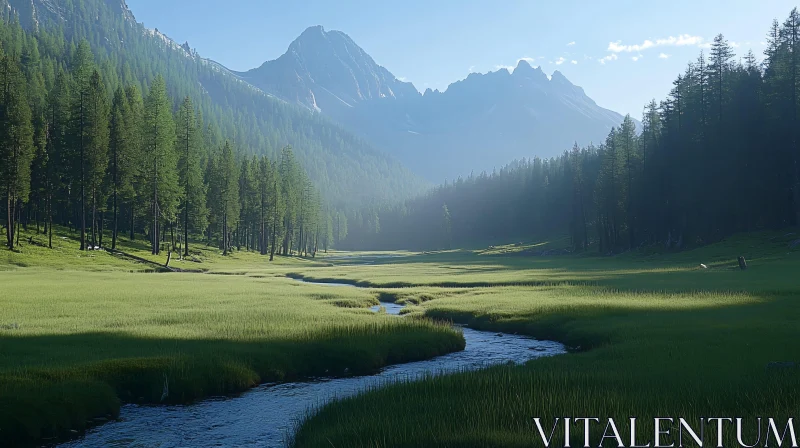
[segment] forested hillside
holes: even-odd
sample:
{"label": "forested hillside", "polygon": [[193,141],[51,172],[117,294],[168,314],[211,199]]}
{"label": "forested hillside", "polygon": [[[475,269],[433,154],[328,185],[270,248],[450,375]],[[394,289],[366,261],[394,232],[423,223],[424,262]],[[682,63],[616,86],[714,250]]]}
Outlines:
{"label": "forested hillside", "polygon": [[99,70],[107,91],[112,92],[119,86],[135,86],[146,95],[155,76],[163,75],[174,109],[184,97],[190,97],[205,117],[215,122],[221,135],[229,139],[237,155],[268,155],[274,159],[285,145],[292,145],[298,160],[326,198],[331,199],[334,205],[351,204],[374,198],[386,199],[411,196],[422,191],[423,184],[395,160],[339,127],[327,118],[269,96],[237,78],[211,61],[203,59],[187,44],[179,45],[156,30],[149,30],[137,22],[122,0],[83,0],[79,1],[25,0],[0,0],[6,23],[18,19],[23,26],[35,33],[27,38],[37,40],[37,50],[43,59],[38,81],[47,91],[53,85],[58,69],[67,62],[58,55],[70,54],[81,39],[88,40],[97,58]]}
{"label": "forested hillside", "polygon": [[631,117],[611,131],[603,145],[575,147],[556,158],[521,160],[490,174],[485,173],[438,187],[428,194],[398,206],[365,208],[350,215],[348,244],[352,247],[444,248],[449,246],[537,238],[569,233],[574,251],[594,249],[604,253],[614,253],[655,243],[667,248],[679,248],[718,241],[733,233],[800,224],[800,120],[800,14],[795,9],[783,23],[774,21],[767,35],[768,45],[762,62],[751,52],[738,59],[722,34],[716,37],[708,53],[702,52],[675,81],[669,98],[646,105],[640,135]]}
{"label": "forested hillside", "polygon": [[[68,46],[58,32],[25,33],[18,22],[0,23],[0,186],[6,205],[1,213],[7,248],[14,249],[20,244],[20,227],[32,227],[48,237],[38,244],[52,247],[53,227],[56,223],[80,232],[80,250],[115,247],[121,231],[131,240],[145,233],[155,256],[164,248],[189,256],[189,235],[204,236],[207,243],[217,243],[225,255],[234,246],[260,251],[264,255],[299,253],[314,255],[318,248],[328,248],[333,210],[327,205],[288,146],[272,157],[241,154],[237,159],[230,138],[236,138],[237,127],[227,132],[212,113],[205,117],[187,95],[176,110],[165,79],[159,74],[152,81],[145,96],[137,83],[125,84],[113,65],[97,63],[87,41]],[[111,241],[103,242],[103,235],[110,232]]]}

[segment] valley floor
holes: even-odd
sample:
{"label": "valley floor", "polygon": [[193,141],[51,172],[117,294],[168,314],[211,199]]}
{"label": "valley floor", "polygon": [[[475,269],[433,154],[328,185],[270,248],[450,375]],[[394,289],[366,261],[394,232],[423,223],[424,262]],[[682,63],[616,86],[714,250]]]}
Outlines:
{"label": "valley floor", "polygon": [[[415,314],[462,323],[475,328],[523,334],[560,341],[573,348],[573,354],[535,360],[523,366],[506,366],[395,385],[329,404],[302,424],[295,438],[295,447],[333,446],[338,447],[439,446],[458,447],[544,447],[533,419],[539,417],[548,436],[556,417],[597,417],[601,423],[590,431],[590,445],[599,447],[607,419],[627,423],[631,416],[647,423],[637,428],[637,442],[643,445],[654,440],[653,417],[674,417],[671,436],[662,438],[663,446],[678,445],[677,418],[685,418],[697,432],[701,417],[744,417],[744,442],[765,446],[767,427],[759,434],[756,417],[774,418],[782,432],[788,418],[797,420],[800,395],[800,280],[800,252],[787,249],[787,243],[799,237],[782,232],[735,237],[719,244],[677,254],[624,255],[611,258],[570,256],[559,257],[479,256],[473,253],[453,252],[393,259],[391,264],[299,270],[295,273],[312,279],[360,283],[383,289],[384,297],[408,303]],[[585,446],[581,422],[571,427],[572,446]],[[724,446],[739,446],[732,422],[723,433]],[[715,426],[705,424],[705,446],[718,446]],[[735,259],[741,254],[748,259],[748,270],[740,270]],[[619,428],[626,447],[631,445],[627,425]],[[552,446],[562,446],[563,430],[555,431],[559,438]],[[795,364],[780,368],[771,363],[789,361]],[[606,439],[603,446],[617,446],[615,439]]]}
{"label": "valley floor", "polygon": [[[370,312],[369,307],[379,303],[374,292],[304,284],[283,275],[291,269],[312,269],[323,264],[305,259],[277,257],[274,263],[255,253],[239,252],[226,258],[201,243],[191,250],[202,263],[173,261],[170,266],[204,272],[154,273],[155,264],[138,263],[101,251],[80,252],[72,233],[63,232],[55,236],[53,250],[42,246],[45,236],[26,233],[20,252],[0,251],[0,445],[25,445],[77,435],[84,428],[117,417],[121,403],[185,403],[209,396],[236,393],[261,383],[317,376],[335,376],[374,372],[385,365],[420,360],[463,349],[463,336],[453,328],[426,320],[399,319]],[[143,243],[123,241],[120,250],[164,264],[167,255],[152,257]]]}
{"label": "valley floor", "polygon": [[[114,418],[121,402],[185,402],[212,395],[238,392],[259,382],[370,371],[391,363],[427,358],[464,347],[460,333],[423,317],[462,323],[476,328],[528,335],[565,342],[574,353],[515,366],[505,366],[390,386],[326,405],[300,425],[293,444],[298,447],[479,446],[543,446],[532,420],[571,416],[626,421],[631,415],[652,422],[652,416],[681,417],[693,422],[707,416],[753,417],[796,418],[800,396],[800,368],[767,368],[771,362],[800,361],[800,283],[797,279],[800,252],[787,249],[787,242],[797,237],[780,233],[741,236],[713,246],[675,254],[531,257],[508,252],[451,251],[428,254],[332,254],[312,260],[278,258],[273,265],[257,254],[240,252],[226,258],[198,243],[194,248],[201,263],[173,261],[172,266],[206,273],[147,273],[152,267],[99,251],[79,253],[70,234],[60,234],[53,250],[36,245],[37,236],[18,253],[0,252],[0,437],[20,443],[82,429],[96,418]],[[407,303],[411,318],[398,319],[372,314],[366,308],[379,300]],[[292,278],[356,284],[367,288],[335,288],[298,282]],[[145,246],[123,240],[124,251],[148,258]],[[640,440],[652,440],[652,425],[638,429]],[[742,272],[735,264],[738,255],[747,257],[749,268]],[[582,446],[582,430],[573,428],[574,446]],[[753,442],[757,436],[754,422],[744,432]],[[598,444],[603,428],[592,432],[592,445]],[[735,432],[727,431],[725,440],[733,446]],[[716,436],[708,427],[706,439]]]}

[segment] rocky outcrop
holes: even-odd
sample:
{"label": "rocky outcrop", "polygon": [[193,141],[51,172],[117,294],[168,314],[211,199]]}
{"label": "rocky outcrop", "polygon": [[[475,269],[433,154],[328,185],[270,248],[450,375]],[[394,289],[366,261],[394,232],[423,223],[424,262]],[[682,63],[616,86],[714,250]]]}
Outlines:
{"label": "rocky outcrop", "polygon": [[[47,23],[54,23],[68,25],[64,17],[67,17],[63,0],[0,0],[0,5],[4,5],[6,12],[15,15],[19,18],[20,23],[24,28],[33,30],[37,29],[40,24]],[[104,0],[109,7],[116,13],[121,15],[133,23],[135,19],[128,7],[125,0]]]}
{"label": "rocky outcrop", "polygon": [[310,109],[324,112],[334,116],[343,109],[355,107],[361,102],[383,98],[401,98],[420,95],[412,84],[401,82],[387,70],[378,64],[346,34],[338,31],[326,31],[320,25],[306,29],[290,46],[286,53],[277,59],[264,63],[261,67],[239,74],[246,81],[285,100],[295,102]]}

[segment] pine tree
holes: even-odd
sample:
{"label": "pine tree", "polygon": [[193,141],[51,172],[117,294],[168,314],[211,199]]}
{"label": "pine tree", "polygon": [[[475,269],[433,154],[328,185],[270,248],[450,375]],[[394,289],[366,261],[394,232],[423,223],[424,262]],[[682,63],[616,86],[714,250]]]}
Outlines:
{"label": "pine tree", "polygon": [[226,141],[224,145],[218,153],[213,164],[211,186],[214,196],[212,211],[216,215],[221,226],[221,242],[223,255],[228,255],[231,245],[231,232],[235,227],[240,211],[238,176],[239,173],[230,143]]}
{"label": "pine tree", "polygon": [[127,122],[130,111],[123,87],[118,87],[114,94],[110,116],[109,167],[110,179],[112,190],[112,250],[116,249],[118,234],[118,226],[119,205],[123,179],[127,178],[122,174],[127,166],[126,161],[131,155],[132,137],[127,126]]}
{"label": "pine tree", "polygon": [[47,163],[45,175],[47,179],[47,191],[46,195],[48,222],[48,246],[52,249],[52,231],[54,207],[61,203],[65,205],[69,203],[69,189],[66,182],[70,177],[69,167],[71,155],[70,151],[71,101],[70,81],[69,74],[60,69],[47,100]]}
{"label": "pine tree", "polygon": [[109,131],[107,94],[99,73],[96,69],[91,76],[86,91],[84,102],[85,118],[83,127],[84,131],[83,142],[85,162],[85,181],[90,193],[92,202],[92,222],[91,233],[92,247],[96,247],[98,243],[97,239],[102,230],[102,224],[98,229],[97,212],[98,204],[102,205],[105,201],[102,189],[108,164]]}
{"label": "pine tree", "polygon": [[299,209],[301,185],[297,172],[296,162],[291,147],[286,146],[282,151],[281,155],[279,169],[279,173],[281,181],[281,190],[280,194],[283,199],[284,206],[283,221],[283,243],[282,248],[284,256],[289,256],[291,249],[291,244],[295,233],[297,221],[300,216]]}
{"label": "pine tree", "polygon": [[452,226],[451,215],[449,210],[446,204],[442,204],[442,216],[441,220],[442,224],[442,240],[444,244],[445,249],[451,249],[452,233]]}
{"label": "pine tree", "polygon": [[728,42],[721,33],[715,37],[710,50],[710,62],[707,67],[709,82],[712,84],[715,91],[715,101],[717,104],[717,121],[721,127],[725,105],[726,85],[726,75],[730,72],[731,66],[730,62],[733,57],[733,51]]}
{"label": "pine tree", "polygon": [[27,201],[30,192],[31,166],[34,156],[33,129],[31,122],[31,113],[26,92],[25,80],[19,68],[19,63],[12,55],[4,55],[0,61],[0,119],[0,180],[7,202],[7,247],[12,250],[15,245],[15,232],[16,217],[20,211],[21,204]]}
{"label": "pine tree", "polygon": [[259,252],[262,256],[267,254],[268,239],[268,230],[267,226],[269,209],[269,197],[271,181],[271,175],[272,167],[269,159],[265,157],[261,157],[258,161],[258,174],[257,178],[258,196],[258,233],[259,237],[258,246]]}
{"label": "pine tree", "polygon": [[240,208],[239,225],[237,228],[237,246],[240,250],[243,244],[246,250],[250,248],[250,244],[252,228],[257,219],[258,213],[258,199],[257,192],[258,188],[256,178],[257,159],[250,159],[244,156],[241,162],[239,176],[239,200]]}
{"label": "pine tree", "polygon": [[142,134],[143,138],[142,151],[142,170],[152,191],[150,215],[152,219],[151,237],[152,254],[156,255],[160,253],[161,224],[163,220],[167,222],[174,220],[179,199],[179,187],[177,169],[177,157],[175,149],[175,125],[163,78],[159,75],[153,82],[144,105],[144,112]]}
{"label": "pine tree", "polygon": [[147,209],[149,195],[146,189],[134,187],[138,185],[151,185],[145,169],[144,152],[144,103],[141,92],[134,84],[125,89],[128,110],[128,114],[125,118],[124,126],[126,130],[128,147],[127,157],[120,159],[120,192],[123,199],[128,205],[129,231],[129,237],[132,242],[135,238],[136,220],[140,212]]}
{"label": "pine tree", "polygon": [[788,158],[791,164],[791,178],[795,219],[795,224],[800,224],[800,134],[800,123],[798,123],[798,89],[800,89],[800,54],[800,12],[794,8],[780,30],[783,45],[789,56],[785,58],[787,66],[786,75],[788,79],[790,104],[789,110],[790,128],[790,154]]}
{"label": "pine tree", "polygon": [[207,187],[204,181],[201,162],[203,157],[203,142],[196,112],[190,98],[186,97],[180,107],[176,119],[178,162],[178,171],[182,193],[183,202],[182,207],[184,239],[183,256],[188,257],[189,253],[189,231],[202,232],[207,225],[207,218],[208,212],[206,206]]}
{"label": "pine tree", "polygon": [[271,235],[270,256],[269,260],[273,262],[278,244],[279,228],[284,219],[286,208],[286,198],[281,195],[281,187],[283,184],[278,167],[273,164],[272,171],[272,184],[271,189],[273,201],[272,202],[271,219],[270,223],[271,227]]}
{"label": "pine tree", "polygon": [[626,182],[625,186],[624,195],[626,199],[626,216],[629,248],[634,248],[636,243],[635,232],[636,225],[635,206],[634,200],[635,196],[634,187],[634,181],[637,175],[638,153],[635,125],[630,115],[626,115],[621,125],[617,134],[619,141],[619,146],[622,150],[624,159],[625,178]]}
{"label": "pine tree", "polygon": [[89,92],[90,78],[94,70],[94,64],[92,52],[87,41],[83,39],[78,46],[72,58],[72,70],[75,84],[72,112],[73,121],[71,130],[72,146],[78,149],[71,155],[73,170],[73,177],[79,185],[80,193],[80,250],[87,250],[86,233],[86,197],[87,183],[86,150],[87,116],[89,108],[86,101]]}

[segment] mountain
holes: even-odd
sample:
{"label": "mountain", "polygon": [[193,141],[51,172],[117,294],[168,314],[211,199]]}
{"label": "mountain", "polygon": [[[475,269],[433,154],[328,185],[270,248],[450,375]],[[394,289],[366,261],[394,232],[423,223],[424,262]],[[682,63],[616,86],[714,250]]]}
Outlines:
{"label": "mountain", "polygon": [[261,67],[239,74],[241,78],[281,98],[333,116],[364,101],[386,98],[402,99],[420,95],[413,84],[399,81],[387,70],[378,64],[347,35],[338,31],[325,31],[321,25],[306,29],[290,46],[286,53],[277,59],[264,63]]}
{"label": "mountain", "polygon": [[[366,202],[410,197],[422,191],[427,184],[389,154],[343,127],[327,116],[283,100],[250,84],[220,65],[202,57],[186,43],[179,44],[157,30],[148,29],[136,19],[123,0],[0,0],[0,10],[7,19],[16,19],[25,28],[33,31],[53,49],[53,54],[70,54],[79,40],[85,39],[90,43],[104,80],[111,92],[119,85],[135,84],[145,93],[150,82],[159,74],[165,77],[169,94],[176,105],[184,96],[190,96],[206,117],[213,118],[219,137],[232,141],[240,156],[266,154],[275,157],[285,145],[292,145],[297,158],[316,185],[333,205],[356,205]],[[51,89],[57,66],[42,67],[44,90]],[[63,60],[58,62],[68,67],[70,60]]]}
{"label": "mountain", "polygon": [[[71,3],[61,0],[5,0],[6,6],[6,10],[11,13],[16,14],[23,28],[31,30],[37,30],[40,25],[56,24],[60,26],[65,26],[72,17],[72,12]],[[110,11],[124,18],[126,21],[135,22],[135,18],[127,6],[125,0],[107,0],[106,5]]]}
{"label": "mountain", "polygon": [[427,90],[423,95],[410,83],[400,81],[386,69],[378,64],[346,34],[317,26],[305,30],[290,46],[284,55],[255,69],[237,74],[245,81],[288,102],[321,112],[380,147],[388,149],[414,171],[435,182],[506,164],[513,159],[536,156],[549,157],[558,155],[575,144],[602,143],[612,127],[620,124],[624,116],[599,106],[557,70],[549,77],[539,68],[533,68],[523,59],[512,73],[505,69],[484,74],[472,73],[466,79],[453,83],[443,92]]}

